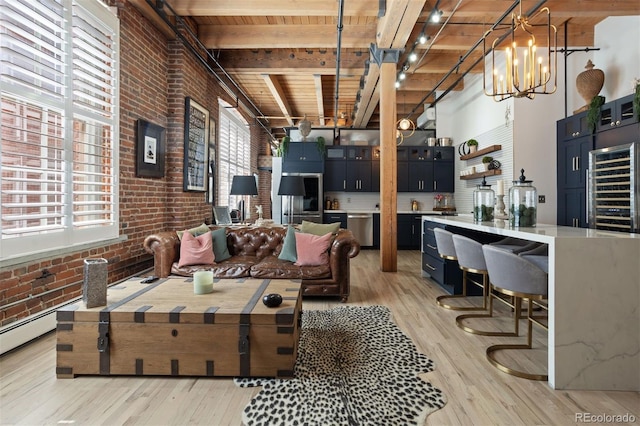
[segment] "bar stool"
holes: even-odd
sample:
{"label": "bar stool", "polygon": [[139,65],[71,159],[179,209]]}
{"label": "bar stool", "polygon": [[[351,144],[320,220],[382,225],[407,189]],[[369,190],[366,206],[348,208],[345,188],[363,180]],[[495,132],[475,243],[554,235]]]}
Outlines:
{"label": "bar stool", "polygon": [[533,315],[533,303],[544,309],[548,309],[541,301],[547,298],[548,286],[548,280],[547,273],[536,265],[517,255],[485,244],[483,251],[488,270],[491,277],[491,288],[496,291],[514,298],[516,324],[521,316],[521,300],[528,300],[527,317],[527,344],[507,344],[493,345],[486,349],[486,356],[490,363],[500,370],[508,374],[532,380],[547,380],[549,375],[526,372],[509,367],[496,359],[496,352],[506,350],[523,350],[532,349],[532,327],[534,323],[548,330],[548,326],[540,321],[543,317]]}
{"label": "bar stool", "polygon": [[519,255],[528,261],[536,265],[548,273],[548,244],[540,244],[539,246],[531,250],[520,252]]}
{"label": "bar stool", "polygon": [[[434,231],[439,252],[440,254],[441,240],[443,249],[441,256],[454,253],[458,262],[459,266],[462,271],[462,294],[458,295],[451,295],[439,296],[436,300],[438,305],[451,310],[487,310],[487,292],[489,288],[488,274],[482,253],[481,244],[467,237],[450,233],[450,232],[436,228]],[[442,303],[442,300],[453,298],[466,298],[467,294],[468,282],[482,288],[482,306],[453,306]],[[474,273],[482,275],[482,282],[476,281],[469,277],[468,273]]]}
{"label": "bar stool", "polygon": [[[434,231],[438,253],[442,259],[458,261],[459,260],[457,256],[453,239],[454,234],[441,228],[435,228]],[[463,268],[462,294],[454,295],[444,295],[436,297],[436,303],[443,308],[453,310],[473,310],[486,309],[486,306],[484,302],[482,307],[472,306],[457,306],[444,303],[443,301],[447,299],[458,299],[467,297],[467,287],[466,272]]]}
{"label": "bar stool", "polygon": [[[490,275],[485,262],[482,244],[474,240],[464,236],[454,234],[452,237],[458,259],[459,266],[463,271],[463,287],[468,280],[474,284],[482,287],[483,291],[483,300],[482,309],[489,312],[481,314],[467,314],[461,315],[456,318],[456,323],[459,328],[469,333],[488,336],[518,336],[518,320],[515,321],[515,328],[514,332],[488,331],[476,329],[466,325],[463,321],[473,318],[489,318],[493,317],[493,300],[494,296],[491,291],[489,281]],[[468,272],[481,274],[483,279],[481,284],[468,278]],[[508,301],[498,298],[502,302],[511,307],[514,306]]]}
{"label": "bar stool", "polygon": [[524,240],[512,237],[506,237],[499,241],[488,244],[494,247],[498,248],[517,254],[534,249],[540,245],[540,243]]}

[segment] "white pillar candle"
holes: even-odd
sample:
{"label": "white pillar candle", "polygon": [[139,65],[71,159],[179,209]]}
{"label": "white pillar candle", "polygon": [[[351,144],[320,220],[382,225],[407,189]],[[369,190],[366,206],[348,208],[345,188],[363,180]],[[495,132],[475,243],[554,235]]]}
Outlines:
{"label": "white pillar candle", "polygon": [[496,195],[504,195],[504,182],[501,178],[500,180],[497,180],[497,188]]}
{"label": "white pillar candle", "polygon": [[194,294],[205,294],[213,292],[213,271],[196,271],[193,276]]}

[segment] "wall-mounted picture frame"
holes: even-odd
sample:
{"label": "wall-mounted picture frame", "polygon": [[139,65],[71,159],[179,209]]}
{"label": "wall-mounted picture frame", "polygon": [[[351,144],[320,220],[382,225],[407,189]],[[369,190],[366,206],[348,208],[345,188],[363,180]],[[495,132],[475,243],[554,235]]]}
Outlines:
{"label": "wall-mounted picture frame", "polygon": [[216,136],[216,123],[215,119],[211,118],[209,128],[209,142],[208,155],[209,159],[208,182],[206,196],[205,201],[210,204],[215,204],[215,195],[216,189],[215,185],[216,163],[216,145],[217,141]]}
{"label": "wall-mounted picture frame", "polygon": [[207,185],[209,165],[208,149],[209,141],[209,111],[190,97],[185,97],[185,104],[184,135],[184,154],[183,191],[192,191],[205,192],[207,189]]}
{"label": "wall-mounted picture frame", "polygon": [[136,125],[136,177],[164,177],[165,173],[165,159],[166,151],[165,128],[142,119],[138,119]]}

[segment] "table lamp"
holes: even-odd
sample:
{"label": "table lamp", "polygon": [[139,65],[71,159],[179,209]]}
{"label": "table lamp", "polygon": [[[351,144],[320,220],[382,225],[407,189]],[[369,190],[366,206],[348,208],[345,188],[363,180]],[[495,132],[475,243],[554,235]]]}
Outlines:
{"label": "table lamp", "polygon": [[[254,176],[245,176],[237,175],[232,177],[232,183],[230,191],[230,195],[258,195],[256,180]],[[245,205],[244,200],[242,200],[241,215],[241,220],[243,223],[246,219],[245,210]]]}
{"label": "table lamp", "polygon": [[290,225],[293,224],[293,196],[304,196],[305,194],[304,181],[302,176],[281,176],[280,185],[278,191],[278,195],[284,196],[288,196],[288,219],[287,223]]}

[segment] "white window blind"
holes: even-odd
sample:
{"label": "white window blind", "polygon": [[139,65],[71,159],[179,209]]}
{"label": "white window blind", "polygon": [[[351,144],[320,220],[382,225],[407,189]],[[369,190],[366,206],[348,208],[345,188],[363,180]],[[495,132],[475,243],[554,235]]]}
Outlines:
{"label": "white window blind", "polygon": [[117,86],[118,18],[98,0],[0,0],[0,54],[1,138],[0,259],[118,237],[118,139]]}
{"label": "white window blind", "polygon": [[230,191],[232,179],[234,175],[251,175],[250,160],[250,133],[247,122],[226,102],[219,100],[219,130],[218,153],[218,166],[217,205],[227,205],[231,208],[236,208],[243,196],[230,196]]}

